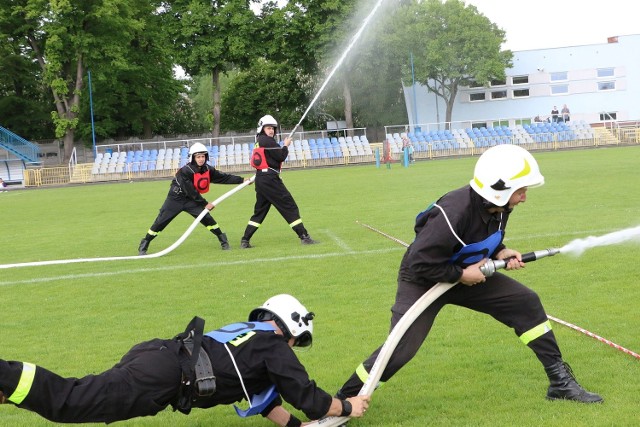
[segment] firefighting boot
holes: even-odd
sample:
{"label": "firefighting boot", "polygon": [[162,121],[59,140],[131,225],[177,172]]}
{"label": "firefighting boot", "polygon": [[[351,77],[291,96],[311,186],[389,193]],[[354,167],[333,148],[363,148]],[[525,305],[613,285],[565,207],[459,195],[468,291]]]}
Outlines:
{"label": "firefighting boot", "polygon": [[300,236],[301,244],[305,245],[309,245],[319,243],[319,242],[312,239],[309,234],[305,234]]}
{"label": "firefighting boot", "polygon": [[223,250],[229,250],[231,249],[226,235],[225,233],[222,233],[218,236],[217,236],[221,244],[222,251]]}
{"label": "firefighting boot", "polygon": [[578,384],[570,367],[567,363],[560,361],[548,367],[544,367],[550,381],[550,385],[547,393],[546,398],[550,400],[570,400],[585,403],[599,403],[603,402],[603,398],[597,394],[589,392],[584,389]]}
{"label": "firefighting boot", "polygon": [[150,242],[149,240],[143,238],[140,243],[139,246],[138,251],[138,255],[141,256],[146,255]]}
{"label": "firefighting boot", "polygon": [[240,248],[244,249],[253,248],[253,247],[250,243],[250,241],[245,239],[241,239]]}

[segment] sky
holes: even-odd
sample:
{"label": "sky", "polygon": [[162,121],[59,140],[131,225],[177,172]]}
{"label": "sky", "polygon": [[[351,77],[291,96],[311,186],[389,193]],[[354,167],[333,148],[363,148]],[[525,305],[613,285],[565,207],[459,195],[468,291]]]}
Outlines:
{"label": "sky", "polygon": [[465,0],[465,4],[472,4],[491,21],[506,32],[507,41],[502,47],[513,51],[603,43],[607,43],[607,37],[636,34],[640,34],[640,20],[635,9],[636,0],[606,0],[602,1],[588,0]]}

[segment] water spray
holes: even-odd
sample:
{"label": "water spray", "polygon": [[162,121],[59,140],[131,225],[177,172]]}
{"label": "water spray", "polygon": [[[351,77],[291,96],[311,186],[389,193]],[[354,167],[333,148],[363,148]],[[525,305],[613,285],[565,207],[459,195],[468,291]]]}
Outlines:
{"label": "water spray", "polygon": [[[0,265],[0,269],[5,269],[19,267],[39,266],[87,262],[91,262],[123,260],[137,260],[161,257],[172,251],[182,244],[195,228],[203,217],[210,211],[205,208],[194,220],[190,226],[176,242],[167,248],[157,253],[140,256],[139,255],[133,256],[109,257],[95,258],[87,258],[60,260],[55,260],[32,262],[9,264]],[[232,195],[254,182],[255,175],[248,180],[230,190],[211,202],[214,207]]]}
{"label": "water spray", "polygon": [[344,52],[342,53],[337,62],[326,78],[318,91],[307,108],[304,112],[299,121],[293,128],[288,137],[291,138],[319,97],[337,70],[344,61],[347,55],[351,50],[362,34],[370,21],[383,2],[385,0],[378,0],[369,13],[356,33],[351,40]]}

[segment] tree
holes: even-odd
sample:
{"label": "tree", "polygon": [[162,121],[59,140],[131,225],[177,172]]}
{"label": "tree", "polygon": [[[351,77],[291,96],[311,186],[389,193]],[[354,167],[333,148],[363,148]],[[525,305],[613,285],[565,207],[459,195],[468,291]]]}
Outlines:
{"label": "tree", "polygon": [[256,55],[260,48],[255,41],[255,33],[260,31],[258,20],[249,5],[257,0],[170,0],[163,3],[161,13],[165,20],[165,26],[172,40],[177,63],[183,67],[187,73],[193,76],[211,74],[213,89],[213,126],[212,133],[215,138],[220,135],[220,107],[221,103],[220,74],[235,66],[246,67]]}
{"label": "tree", "polygon": [[[504,31],[500,29],[473,6],[458,0],[429,0],[421,1],[415,0],[406,7],[402,7],[397,16],[396,26],[397,31],[389,37],[389,43],[398,55],[398,61],[406,63],[409,53],[413,55],[414,61],[415,79],[444,100],[446,107],[446,115],[445,122],[451,123],[454,102],[460,85],[468,85],[472,80],[484,85],[492,80],[505,78],[505,69],[511,66],[512,52],[508,50],[501,51],[501,46],[506,40]],[[410,76],[410,68],[406,66],[403,73],[405,77]]]}
{"label": "tree", "polygon": [[260,115],[270,114],[276,117],[281,126],[293,125],[297,123],[307,104],[307,96],[304,89],[307,84],[302,76],[287,63],[277,63],[263,59],[258,59],[253,62],[253,66],[248,70],[239,72],[230,83],[223,99],[223,114],[225,126],[228,130],[235,129],[246,129],[255,127]]}
{"label": "tree", "polygon": [[0,31],[18,44],[28,57],[33,58],[41,68],[43,81],[51,90],[56,110],[50,114],[55,126],[56,137],[64,138],[65,161],[69,159],[72,152],[75,132],[79,123],[80,103],[87,64],[96,65],[105,62],[125,64],[126,54],[129,50],[136,31],[141,30],[144,25],[135,15],[136,7],[150,3],[145,0],[97,0],[78,2],[63,0],[52,2],[45,0],[0,0]]}

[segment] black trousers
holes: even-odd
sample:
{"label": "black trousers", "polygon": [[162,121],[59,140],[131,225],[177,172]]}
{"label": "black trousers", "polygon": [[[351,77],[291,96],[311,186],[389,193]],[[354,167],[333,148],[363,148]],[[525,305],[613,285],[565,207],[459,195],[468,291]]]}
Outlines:
{"label": "black trousers", "polygon": [[[149,229],[157,233],[165,229],[174,218],[182,212],[186,212],[195,218],[204,210],[206,205],[203,205],[185,197],[173,196],[170,193],[163,204],[156,219]],[[201,220],[201,224],[207,227],[214,226],[218,224],[208,212]]]}
{"label": "black trousers", "polygon": [[[295,222],[301,220],[300,216],[299,209],[292,195],[286,187],[278,174],[268,174],[258,171],[255,182],[256,200],[254,208],[254,213],[250,219],[250,223],[262,224],[268,213],[272,205],[277,209],[280,214],[287,222],[290,225]],[[245,231],[244,239],[249,240],[253,234],[257,231],[257,227],[249,225]],[[294,231],[300,236],[308,234],[301,221],[299,225],[294,226]]]}
{"label": "black trousers", "polygon": [[[484,283],[473,286],[458,284],[442,295],[423,312],[407,330],[394,351],[381,377],[381,381],[385,382],[413,358],[426,338],[439,311],[447,304],[457,305],[490,315],[500,322],[513,329],[518,336],[547,321],[546,313],[537,294],[533,291],[510,277],[496,272],[492,277],[488,277]],[[408,310],[429,288],[399,280],[395,303],[392,309],[391,330]],[[552,330],[548,331],[528,344],[543,365],[547,366],[561,359],[561,353]],[[357,395],[363,383],[355,372],[341,389],[341,393],[348,397]],[[381,349],[381,346],[362,363],[366,371],[370,371]]]}
{"label": "black trousers", "polygon": [[[166,408],[177,396],[181,381],[180,350],[181,344],[176,341],[156,339],[134,346],[114,367],[98,375],[88,375],[82,378],[64,378],[37,365],[34,379],[29,393],[18,407],[33,411],[51,421],[65,423],[113,422],[143,416],[151,416]],[[0,387],[8,398],[13,393],[22,373],[22,362],[9,362],[0,360]]]}

